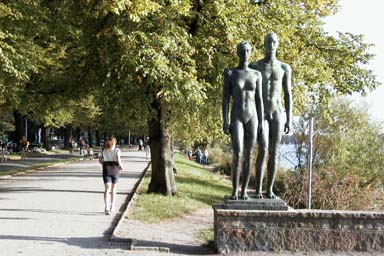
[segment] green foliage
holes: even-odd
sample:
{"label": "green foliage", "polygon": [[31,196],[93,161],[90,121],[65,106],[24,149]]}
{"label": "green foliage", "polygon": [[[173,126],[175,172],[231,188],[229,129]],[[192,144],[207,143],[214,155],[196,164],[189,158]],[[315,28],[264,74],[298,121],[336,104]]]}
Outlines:
{"label": "green foliage", "polygon": [[186,159],[185,156],[177,155],[175,161],[178,172],[176,176],[176,181],[178,185],[178,192],[177,196],[171,197],[155,194],[149,194],[145,193],[151,175],[147,175],[141,187],[133,215],[133,218],[148,222],[159,222],[165,220],[179,217],[194,211],[199,208],[204,207],[209,207],[213,204],[222,201],[225,195],[230,193],[230,184],[222,176],[210,172],[194,162]]}
{"label": "green foliage", "polygon": [[25,84],[32,72],[39,72],[43,70],[45,66],[51,63],[53,58],[52,50],[49,44],[42,44],[42,40],[39,36],[46,28],[46,18],[45,14],[34,1],[19,0],[13,1],[3,1],[0,4],[0,92],[0,103],[20,101],[17,95],[22,90]]}
{"label": "green foliage", "polygon": [[[157,4],[158,9],[154,9],[139,19],[132,18],[132,13],[125,12],[115,21],[115,25],[100,33],[100,50],[104,62],[109,64],[108,72],[103,83],[105,90],[114,92],[114,96],[103,94],[105,100],[104,104],[107,110],[110,102],[121,107],[120,111],[125,113],[120,117],[132,121],[146,122],[154,114],[152,104],[156,100],[160,100],[169,111],[169,118],[173,124],[181,118],[186,120],[196,112],[189,107],[201,104],[205,96],[203,89],[206,84],[197,81],[193,58],[194,50],[190,44],[190,36],[184,28],[186,26],[182,19],[186,13],[186,1],[181,1],[177,3],[172,3],[168,6]],[[191,123],[187,120],[181,123],[187,126]]]}
{"label": "green foliage", "polygon": [[13,117],[10,112],[6,111],[0,110],[0,134],[1,134],[14,130],[14,126],[13,124],[14,122]]}
{"label": "green foliage", "polygon": [[206,241],[207,246],[214,252],[216,249],[215,245],[214,244],[214,228],[212,227],[205,229],[201,231],[199,237],[201,237],[202,240]]}
{"label": "green foliage", "polygon": [[[61,127],[71,123],[75,125],[78,112],[89,112],[90,104],[82,110],[78,110],[84,101],[89,101],[90,97],[80,98],[78,96],[85,93],[90,86],[81,86],[80,72],[84,73],[86,50],[86,41],[81,30],[77,27],[76,21],[69,13],[73,10],[60,1],[37,1],[19,0],[17,1],[6,1],[0,4],[1,13],[0,18],[0,55],[0,90],[4,92],[0,97],[0,104],[4,103],[10,111],[14,109],[46,127]],[[96,106],[91,112],[98,112]]]}
{"label": "green foliage", "polygon": [[171,132],[180,140],[190,143],[197,139],[210,142],[222,135],[219,117],[221,101],[222,73],[225,67],[236,65],[235,46],[243,39],[249,40],[254,47],[254,59],[263,58],[263,39],[265,34],[271,31],[277,32],[280,38],[279,58],[293,66],[294,74],[295,112],[300,113],[308,101],[325,102],[336,95],[354,92],[364,92],[377,86],[377,82],[371,72],[364,66],[373,56],[368,52],[370,45],[363,41],[363,37],[349,34],[340,34],[338,38],[327,35],[322,26],[322,18],[332,14],[336,9],[336,1],[289,1],[279,0],[260,5],[252,5],[247,1],[230,2],[223,1],[179,1],[175,2],[149,1],[142,5],[137,1],[122,2],[118,4],[113,1],[102,8],[114,14],[110,24],[98,33],[101,58],[108,70],[104,83],[106,89],[112,89],[117,95],[108,99],[122,106],[122,110],[131,121],[135,119],[141,122],[151,116],[151,104],[154,98],[160,98],[169,110],[168,120],[172,128]]}
{"label": "green foliage", "polygon": [[[382,163],[384,160],[384,142],[382,136],[382,130],[383,124],[379,123],[370,119],[369,111],[366,105],[357,103],[346,99],[339,99],[331,102],[327,109],[321,109],[315,117],[316,122],[315,127],[318,132],[315,138],[316,142],[315,146],[317,155],[316,159],[321,160],[316,163],[319,168],[327,168],[332,167],[336,169],[338,173],[344,176],[350,174],[358,175],[362,186],[369,183],[373,180],[383,178],[384,174],[382,167]],[[330,116],[325,113],[331,112]]]}
{"label": "green foliage", "polygon": [[223,142],[218,145],[209,149],[209,158],[213,161],[215,166],[215,170],[220,173],[231,176],[231,170],[232,154],[230,149],[225,150],[225,147],[231,144],[227,142],[224,144]]}

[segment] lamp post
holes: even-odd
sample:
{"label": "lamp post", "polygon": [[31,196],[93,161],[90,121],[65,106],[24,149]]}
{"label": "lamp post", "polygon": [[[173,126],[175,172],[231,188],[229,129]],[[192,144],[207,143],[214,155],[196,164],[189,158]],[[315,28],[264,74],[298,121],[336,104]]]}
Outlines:
{"label": "lamp post", "polygon": [[128,148],[131,148],[131,140],[130,131],[129,129],[128,140]]}
{"label": "lamp post", "polygon": [[314,117],[312,117],[310,118],[309,135],[309,145],[308,164],[309,169],[308,180],[308,209],[311,209],[311,191],[312,175],[313,157],[313,131]]}
{"label": "lamp post", "polygon": [[27,119],[25,116],[25,136],[26,140],[28,138],[27,135],[28,133],[27,128],[28,130],[27,125]]}

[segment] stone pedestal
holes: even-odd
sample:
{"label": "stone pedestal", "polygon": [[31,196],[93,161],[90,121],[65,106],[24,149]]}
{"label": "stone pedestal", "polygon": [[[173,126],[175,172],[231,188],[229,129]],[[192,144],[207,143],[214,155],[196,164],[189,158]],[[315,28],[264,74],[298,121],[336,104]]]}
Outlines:
{"label": "stone pedestal", "polygon": [[231,201],[230,196],[225,196],[224,201],[224,208],[227,209],[248,210],[263,210],[280,211],[284,211],[288,210],[288,206],[284,201],[279,198],[273,199],[265,199],[267,198],[258,199],[251,195],[251,197],[247,200],[232,200]]}
{"label": "stone pedestal", "polygon": [[[384,252],[384,212],[336,211],[306,210],[293,210],[291,207],[284,211],[276,210],[257,210],[235,209],[233,208],[248,206],[249,203],[228,201],[224,204],[213,206],[214,212],[214,221],[215,243],[219,253],[234,253],[256,251],[291,251],[295,252],[300,251],[341,251],[345,252],[352,251]],[[262,202],[258,202],[259,206],[264,204]]]}

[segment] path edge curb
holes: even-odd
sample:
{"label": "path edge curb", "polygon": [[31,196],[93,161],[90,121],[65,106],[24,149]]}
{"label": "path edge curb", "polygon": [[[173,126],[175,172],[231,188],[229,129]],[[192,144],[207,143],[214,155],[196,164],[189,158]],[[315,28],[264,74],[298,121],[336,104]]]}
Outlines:
{"label": "path edge curb", "polygon": [[138,194],[137,192],[139,187],[142,185],[143,179],[148,170],[151,165],[150,161],[147,166],[144,169],[139,179],[134,186],[132,193],[128,193],[125,203],[127,205],[125,209],[121,215],[116,226],[115,226],[109,240],[112,241],[127,241],[132,242],[132,239],[128,238],[122,238],[117,235],[121,228],[124,218],[130,209],[132,205],[136,198],[137,198]]}

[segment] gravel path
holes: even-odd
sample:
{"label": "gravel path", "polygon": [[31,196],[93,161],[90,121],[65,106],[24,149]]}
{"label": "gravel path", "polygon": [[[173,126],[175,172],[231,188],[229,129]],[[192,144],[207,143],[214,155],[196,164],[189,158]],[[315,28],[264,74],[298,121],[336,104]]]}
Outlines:
{"label": "gravel path", "polygon": [[209,248],[204,245],[205,241],[200,236],[201,231],[213,227],[213,208],[203,208],[193,213],[176,220],[153,224],[145,223],[127,218],[124,218],[123,223],[123,228],[117,233],[120,238],[129,238],[133,239],[134,247],[142,248],[143,247],[148,247],[148,249],[164,248],[168,248],[171,253],[178,254],[192,255],[199,254],[209,254],[210,252]]}

